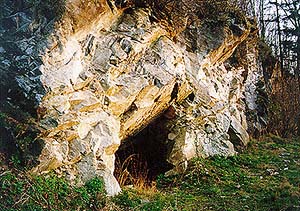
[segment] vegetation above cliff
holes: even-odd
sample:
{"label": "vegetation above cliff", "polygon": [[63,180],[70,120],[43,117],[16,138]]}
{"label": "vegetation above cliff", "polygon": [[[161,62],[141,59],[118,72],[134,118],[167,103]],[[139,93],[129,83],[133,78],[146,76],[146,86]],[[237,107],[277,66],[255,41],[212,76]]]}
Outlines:
{"label": "vegetation above cliff", "polygon": [[300,163],[300,144],[298,139],[288,140],[273,136],[269,136],[258,140],[253,140],[247,150],[233,157],[225,158],[217,157],[205,160],[196,159],[190,163],[188,171],[182,175],[170,177],[160,176],[152,186],[147,188],[140,188],[125,187],[121,194],[113,198],[105,198],[103,188],[102,181],[96,178],[87,183],[82,188],[73,187],[64,180],[53,175],[35,177],[31,178],[22,171],[18,170],[18,161],[12,160],[9,167],[1,161],[0,180],[0,195],[1,199],[0,210],[274,210],[300,210],[300,179],[299,175]]}

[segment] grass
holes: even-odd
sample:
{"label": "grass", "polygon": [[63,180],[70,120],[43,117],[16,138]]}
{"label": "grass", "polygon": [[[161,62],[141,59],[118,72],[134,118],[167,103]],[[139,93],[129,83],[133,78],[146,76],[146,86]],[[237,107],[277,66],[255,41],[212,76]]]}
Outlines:
{"label": "grass", "polygon": [[274,136],[270,136],[259,140],[253,140],[245,151],[236,156],[227,158],[221,157],[216,157],[208,159],[195,159],[190,162],[189,168],[185,174],[171,177],[160,176],[157,180],[157,191],[149,195],[142,192],[137,192],[133,189],[127,189],[120,195],[116,197],[117,203],[127,210],[220,210],[279,210],[300,210],[300,143],[299,139],[287,140]]}
{"label": "grass", "polygon": [[0,198],[2,203],[0,203],[0,210],[6,211],[25,210],[31,211],[32,210],[76,210],[82,210],[86,209],[91,210],[98,210],[104,207],[102,201],[97,199],[106,197],[105,196],[102,179],[95,178],[87,182],[83,187],[72,187],[64,178],[59,178],[55,175],[53,173],[46,176],[39,176],[31,178],[27,177],[24,173],[13,171],[5,171],[0,174]]}
{"label": "grass", "polygon": [[97,178],[90,181],[81,187],[73,187],[63,179],[58,177],[53,174],[31,178],[15,169],[3,168],[0,173],[0,210],[152,210],[196,210],[229,211],[242,210],[274,211],[278,210],[295,211],[300,210],[300,143],[299,139],[286,140],[272,135],[258,140],[253,140],[245,151],[233,157],[226,158],[222,157],[217,157],[206,159],[195,159],[190,162],[188,170],[184,174],[167,177],[162,175],[158,177],[155,186],[143,189],[125,186],[122,193],[112,198],[105,197],[102,180]]}

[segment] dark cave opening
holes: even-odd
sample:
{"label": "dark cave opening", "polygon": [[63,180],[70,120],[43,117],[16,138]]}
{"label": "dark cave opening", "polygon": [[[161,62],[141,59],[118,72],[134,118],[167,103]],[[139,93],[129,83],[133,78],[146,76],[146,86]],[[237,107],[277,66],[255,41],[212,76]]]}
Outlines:
{"label": "dark cave opening", "polygon": [[167,127],[167,122],[170,120],[164,115],[162,115],[149,124],[149,125],[138,133],[122,141],[122,143],[116,153],[116,159],[115,170],[114,174],[118,181],[121,186],[128,185],[141,185],[140,183],[145,186],[150,185],[156,180],[157,176],[164,173],[173,168],[173,165],[167,162],[167,157],[170,152],[172,148],[174,143],[168,142],[167,143],[167,139],[169,131]]}

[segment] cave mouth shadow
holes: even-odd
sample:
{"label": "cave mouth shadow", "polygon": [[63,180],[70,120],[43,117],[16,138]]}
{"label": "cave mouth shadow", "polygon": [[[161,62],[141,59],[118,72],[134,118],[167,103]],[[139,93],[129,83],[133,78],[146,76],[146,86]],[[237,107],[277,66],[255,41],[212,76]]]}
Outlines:
{"label": "cave mouth shadow", "polygon": [[160,174],[161,175],[175,167],[166,160],[174,144],[168,141],[167,140],[169,130],[167,126],[169,119],[162,115],[161,115],[142,130],[136,134],[127,138],[128,139],[123,140],[119,148],[115,154],[116,158],[114,175],[117,179],[121,187],[122,186],[130,185],[137,186],[146,186],[150,187]]}

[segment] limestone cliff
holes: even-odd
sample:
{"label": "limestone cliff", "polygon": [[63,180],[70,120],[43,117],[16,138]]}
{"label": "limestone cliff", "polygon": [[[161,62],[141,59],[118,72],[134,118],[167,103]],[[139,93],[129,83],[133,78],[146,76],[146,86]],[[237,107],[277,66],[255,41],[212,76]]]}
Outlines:
{"label": "limestone cliff", "polygon": [[[196,19],[175,31],[163,21],[153,19],[153,10],[149,7],[120,7],[112,1],[74,1],[66,1],[65,10],[58,22],[54,23],[46,38],[30,33],[31,37],[25,37],[15,49],[19,50],[17,57],[8,53],[10,48],[5,39],[1,42],[1,64],[9,66],[12,60],[18,59],[24,63],[35,63],[31,66],[18,67],[21,73],[12,73],[20,90],[36,109],[38,113],[34,125],[39,130],[37,139],[43,141],[43,147],[38,159],[39,163],[30,172],[43,173],[53,170],[68,177],[72,181],[86,181],[97,175],[104,177],[107,193],[112,196],[121,190],[113,174],[115,158],[115,153],[123,140],[136,134],[157,118],[163,116],[166,120],[167,139],[162,141],[169,146],[167,161],[174,167],[168,174],[184,170],[188,160],[194,157],[204,157],[218,155],[229,156],[235,154],[237,149],[246,145],[249,141],[249,132],[260,128],[260,123],[257,119],[257,83],[262,75],[258,61],[256,24],[245,18],[242,22],[236,22],[235,18],[230,19],[228,24],[214,24]],[[30,13],[19,13],[14,17],[5,17],[7,21],[15,22],[15,28],[10,29],[2,23],[2,33],[11,33],[15,30],[40,30],[41,20],[37,23],[30,19]],[[9,68],[3,67],[0,73],[6,76]],[[26,23],[22,28],[18,25],[20,21]]]}

